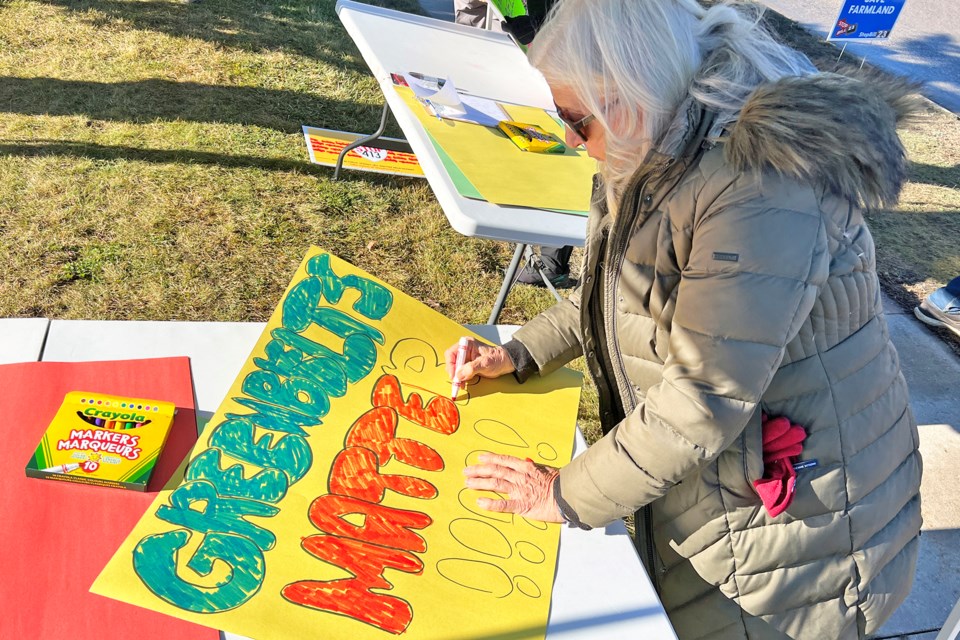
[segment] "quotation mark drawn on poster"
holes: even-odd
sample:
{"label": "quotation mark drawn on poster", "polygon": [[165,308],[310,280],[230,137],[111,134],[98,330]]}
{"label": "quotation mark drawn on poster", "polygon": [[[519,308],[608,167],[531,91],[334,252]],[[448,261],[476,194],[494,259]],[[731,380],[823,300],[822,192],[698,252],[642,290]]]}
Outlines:
{"label": "quotation mark drawn on poster", "polygon": [[[449,392],[449,382],[446,377],[444,362],[440,360],[437,350],[427,342],[416,338],[406,338],[396,342],[389,356],[389,364],[383,365],[382,370],[384,374],[390,374],[402,379],[405,387],[419,390],[432,395],[442,395],[445,390]],[[443,381],[442,388],[437,387],[439,381]]]}
{"label": "quotation mark drawn on poster", "polygon": [[[521,539],[511,544],[510,540],[494,523],[510,524],[509,530],[516,532],[515,523],[517,516],[510,513],[489,512],[474,506],[477,492],[464,488],[458,496],[461,506],[479,518],[458,518],[450,524],[450,534],[465,548],[487,558],[477,559],[466,557],[441,559],[437,563],[437,571],[448,580],[463,587],[488,593],[498,598],[507,597],[515,591],[532,598],[539,598],[544,590],[532,579],[520,572],[512,576],[503,568],[507,560],[517,557],[530,564],[541,564],[545,559],[545,552],[536,543]],[[518,457],[531,457],[531,447],[519,432],[508,424],[493,419],[480,419],[474,425],[475,433],[498,446],[499,451]],[[557,460],[558,455],[554,447],[544,441],[536,445],[536,455],[542,460],[549,462]],[[542,531],[548,529],[545,522],[519,518],[535,529]],[[473,451],[464,463],[468,466],[477,463],[479,454],[486,451]]]}

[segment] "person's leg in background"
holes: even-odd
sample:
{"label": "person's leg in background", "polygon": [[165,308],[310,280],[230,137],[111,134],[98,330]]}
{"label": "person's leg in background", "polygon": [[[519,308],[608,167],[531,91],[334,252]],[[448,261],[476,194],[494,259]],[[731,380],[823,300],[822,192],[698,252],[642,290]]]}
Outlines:
{"label": "person's leg in background", "polygon": [[950,281],[946,286],[936,290],[924,299],[919,306],[914,309],[915,316],[928,325],[945,328],[960,336],[960,276]]}
{"label": "person's leg in background", "polygon": [[[540,258],[543,264],[545,274],[555,287],[561,287],[567,285],[569,280],[569,262],[573,249],[572,245],[562,247],[540,247]],[[545,285],[539,273],[529,262],[521,271],[516,281],[521,283],[544,287]]]}

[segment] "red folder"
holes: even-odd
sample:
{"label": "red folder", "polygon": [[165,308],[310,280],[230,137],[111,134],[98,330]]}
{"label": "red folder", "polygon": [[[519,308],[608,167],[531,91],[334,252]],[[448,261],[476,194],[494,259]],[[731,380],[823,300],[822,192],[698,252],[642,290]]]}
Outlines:
{"label": "red folder", "polygon": [[[218,631],[90,593],[90,585],[189,452],[197,438],[194,396],[189,357],[139,360],[71,363],[37,362],[0,366],[0,409],[3,462],[0,466],[0,549],[3,576],[0,580],[0,638],[69,638],[73,640],[100,640],[106,637],[176,640],[198,638],[216,640]],[[177,416],[146,493],[26,477],[24,468],[67,392],[75,390],[88,391],[172,401],[178,406]]]}

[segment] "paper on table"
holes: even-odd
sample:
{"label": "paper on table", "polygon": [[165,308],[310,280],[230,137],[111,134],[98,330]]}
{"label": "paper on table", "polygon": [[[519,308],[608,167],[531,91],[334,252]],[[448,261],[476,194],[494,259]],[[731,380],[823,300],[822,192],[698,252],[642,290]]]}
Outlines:
{"label": "paper on table", "polygon": [[[483,200],[483,196],[470,182],[459,168],[450,158],[440,145],[428,134],[432,145],[458,193],[465,198],[478,199]],[[558,209],[545,209],[547,210],[570,215],[576,215],[584,217],[589,216],[589,211],[571,210]]]}
{"label": "paper on table", "polygon": [[422,100],[448,107],[455,111],[464,111],[462,107],[461,102],[453,82],[449,78],[440,80],[435,83],[430,83],[434,86],[428,86],[427,81],[422,80],[410,75],[405,75],[408,84],[416,96]]}
{"label": "paper on table", "polygon": [[[592,178],[596,171],[596,164],[583,149],[569,149],[563,154],[525,153],[499,131],[460,122],[440,121],[426,113],[411,90],[396,85],[395,89],[433,139],[439,144],[468,180],[486,200],[497,204],[561,210],[588,211],[592,192]],[[543,109],[531,107],[503,104],[510,120],[537,125],[562,139],[564,135],[562,127]]]}
{"label": "paper on table", "polygon": [[429,79],[408,74],[402,76],[418,100],[431,110],[433,114],[443,118],[477,124],[489,127],[496,127],[498,123],[509,118],[497,101],[486,98],[461,94],[457,90],[452,79]]}
{"label": "paper on table", "polygon": [[[8,418],[3,431],[5,462],[0,468],[0,547],[3,551],[4,579],[0,581],[0,636],[7,638],[69,638],[73,640],[100,640],[107,636],[162,640],[199,638],[217,640],[218,632],[92,594],[87,591],[99,572],[167,480],[174,476],[181,460],[186,456],[197,437],[194,398],[189,359],[181,358],[72,363],[36,362],[0,366],[0,413]],[[177,416],[146,493],[28,478],[24,467],[67,392],[75,390],[100,391],[111,394],[171,400],[178,406]]]}

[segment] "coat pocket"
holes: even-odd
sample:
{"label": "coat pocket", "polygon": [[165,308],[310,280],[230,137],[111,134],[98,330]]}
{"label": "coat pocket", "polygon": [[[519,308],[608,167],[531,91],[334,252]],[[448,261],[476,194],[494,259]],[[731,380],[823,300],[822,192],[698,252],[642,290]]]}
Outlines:
{"label": "coat pocket", "polygon": [[764,472],[762,418],[762,411],[758,408],[749,421],[741,436],[744,442],[743,466],[745,482],[753,495],[757,496],[753,482],[761,478]]}
{"label": "coat pocket", "polygon": [[762,477],[764,468],[763,462],[761,413],[758,407],[741,433],[734,441],[718,458],[719,479],[723,490],[736,500],[736,506],[755,505],[759,503],[759,497],[754,488],[753,481]]}

